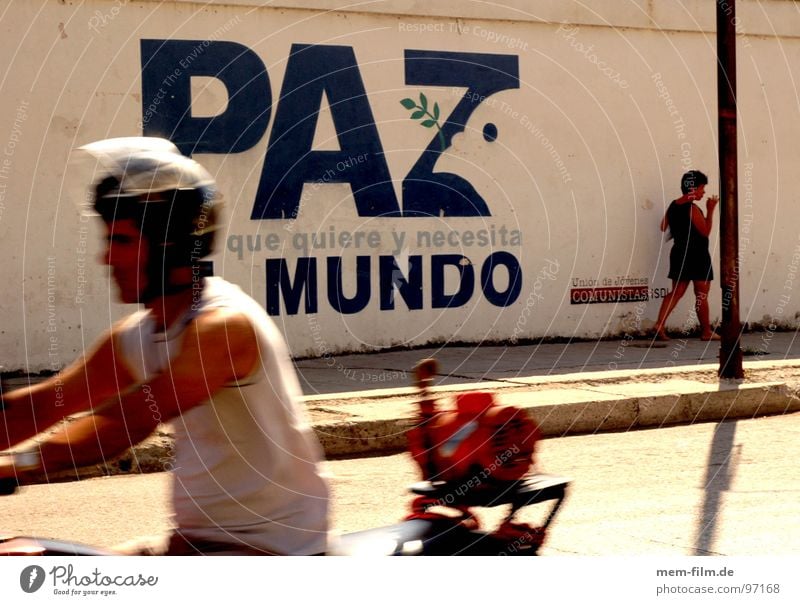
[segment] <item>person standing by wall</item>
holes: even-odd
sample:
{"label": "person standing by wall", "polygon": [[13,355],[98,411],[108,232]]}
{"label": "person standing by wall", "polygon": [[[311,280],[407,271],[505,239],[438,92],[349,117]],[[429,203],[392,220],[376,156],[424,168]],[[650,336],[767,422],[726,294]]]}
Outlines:
{"label": "person standing by wall", "polygon": [[695,296],[695,308],[701,329],[701,340],[717,340],[721,339],[711,328],[709,316],[708,294],[713,276],[713,271],[709,249],[709,237],[713,223],[713,213],[719,201],[718,196],[708,196],[705,213],[693,202],[703,200],[708,179],[704,173],[693,169],[683,175],[681,181],[682,196],[671,203],[661,221],[660,228],[663,233],[669,228],[670,237],[675,241],[670,254],[669,277],[673,284],[672,289],[663,300],[655,327],[655,338],[664,341],[669,340],[665,327],[667,319],[687,290],[690,282],[693,284]]}

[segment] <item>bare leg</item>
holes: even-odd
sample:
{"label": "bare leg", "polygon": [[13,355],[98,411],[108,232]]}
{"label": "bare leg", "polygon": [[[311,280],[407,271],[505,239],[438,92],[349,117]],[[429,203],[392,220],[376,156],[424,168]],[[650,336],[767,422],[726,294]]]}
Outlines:
{"label": "bare leg", "polygon": [[693,283],[696,300],[695,301],[695,307],[701,329],[701,340],[719,340],[719,336],[712,331],[710,323],[710,317],[708,299],[711,281],[694,281]]}
{"label": "bare leg", "polygon": [[673,290],[666,295],[662,302],[655,328],[656,338],[660,340],[669,340],[665,330],[665,324],[669,316],[688,288],[689,281],[673,281]]}

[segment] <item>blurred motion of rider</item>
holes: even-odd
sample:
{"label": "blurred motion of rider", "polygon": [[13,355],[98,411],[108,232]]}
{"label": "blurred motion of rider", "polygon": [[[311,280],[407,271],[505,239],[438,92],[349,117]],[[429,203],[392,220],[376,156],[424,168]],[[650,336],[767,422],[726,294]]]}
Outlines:
{"label": "blurred motion of rider", "polygon": [[29,450],[0,456],[0,478],[14,477],[22,485],[29,477],[109,460],[149,436],[161,421],[171,421],[175,438],[172,495],[175,530],[159,551],[168,554],[222,553],[239,554],[315,554],[325,552],[328,517],[328,488],[320,473],[321,449],[299,406],[300,387],[282,335],[260,306],[237,287],[221,279],[201,276],[199,260],[211,253],[219,208],[214,180],[207,171],[164,139],[137,137],[100,141],[83,147],[98,162],[103,174],[94,185],[93,208],[103,221],[107,242],[102,261],[109,266],[122,303],[142,303],[144,308],[113,325],[94,347],[56,376],[34,386],[5,393],[0,406],[0,450],[11,448],[74,414],[87,412]]}

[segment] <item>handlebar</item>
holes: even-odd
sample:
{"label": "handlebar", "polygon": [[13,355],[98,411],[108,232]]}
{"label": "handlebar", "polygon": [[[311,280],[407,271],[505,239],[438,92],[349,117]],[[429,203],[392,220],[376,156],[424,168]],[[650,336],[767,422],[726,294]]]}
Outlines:
{"label": "handlebar", "polygon": [[19,486],[18,481],[14,478],[0,478],[0,496],[5,496],[14,494],[17,490]]}

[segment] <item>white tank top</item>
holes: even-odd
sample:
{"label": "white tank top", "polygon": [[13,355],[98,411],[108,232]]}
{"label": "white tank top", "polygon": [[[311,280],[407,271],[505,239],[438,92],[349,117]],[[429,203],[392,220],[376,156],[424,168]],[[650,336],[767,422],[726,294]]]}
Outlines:
{"label": "white tank top", "polygon": [[[328,502],[328,487],[320,473],[321,449],[299,406],[300,387],[282,335],[260,305],[237,287],[219,278],[207,278],[201,301],[181,320],[174,323],[166,333],[156,332],[149,311],[143,310],[124,320],[116,336],[117,351],[139,383],[146,383],[168,368],[168,363],[180,349],[183,330],[196,314],[209,309],[223,307],[235,309],[249,318],[258,340],[260,362],[250,377],[222,388],[214,397],[171,420],[175,437],[172,498],[176,524],[181,533],[191,538],[245,545],[278,553],[299,555],[322,553],[326,549]],[[197,380],[203,380],[202,370],[198,368]]]}

